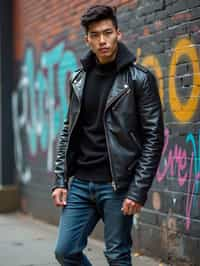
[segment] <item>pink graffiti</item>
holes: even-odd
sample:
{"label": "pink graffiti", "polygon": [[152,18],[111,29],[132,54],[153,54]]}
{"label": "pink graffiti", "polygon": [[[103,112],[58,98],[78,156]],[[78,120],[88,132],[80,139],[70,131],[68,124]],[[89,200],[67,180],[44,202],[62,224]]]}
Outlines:
{"label": "pink graffiti", "polygon": [[175,144],[173,148],[169,149],[169,130],[167,127],[165,130],[165,142],[162,154],[162,157],[164,161],[164,167],[161,163],[157,171],[156,178],[158,182],[162,182],[166,178],[168,171],[172,177],[177,176],[177,180],[180,187],[182,187],[188,179],[187,190],[186,207],[185,211],[186,217],[186,223],[185,225],[187,230],[189,230],[191,223],[191,216],[192,204],[194,200],[195,182],[200,179],[200,171],[194,174],[194,154],[193,150],[189,156],[187,151],[179,145]]}
{"label": "pink graffiti", "polygon": [[[165,178],[168,171],[170,171],[170,176],[175,176],[175,169],[177,169],[178,180],[179,186],[183,186],[188,177],[187,166],[187,151],[177,144],[174,147],[174,149],[170,149],[167,156],[166,155],[168,146],[169,144],[169,130],[167,127],[165,130],[165,142],[163,150],[162,156],[164,159],[165,165],[163,170],[161,172],[160,166],[158,169],[156,177],[157,177],[157,181],[160,182]],[[167,157],[167,160],[166,161],[166,157]]]}

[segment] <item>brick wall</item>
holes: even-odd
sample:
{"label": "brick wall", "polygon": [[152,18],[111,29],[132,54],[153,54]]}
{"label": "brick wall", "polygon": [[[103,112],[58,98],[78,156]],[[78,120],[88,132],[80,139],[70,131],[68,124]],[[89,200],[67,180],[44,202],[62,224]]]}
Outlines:
{"label": "brick wall", "polygon": [[[196,0],[190,1],[182,0],[166,0],[150,1],[140,0],[124,1],[118,1],[90,1],[89,4],[101,3],[117,5],[119,22],[124,41],[137,56],[138,62],[149,67],[155,74],[158,80],[160,95],[162,101],[165,121],[165,143],[162,159],[148,201],[140,218],[140,224],[133,229],[135,248],[153,256],[161,257],[173,265],[200,265],[200,255],[198,251],[200,246],[200,149],[200,63],[199,59],[200,39],[200,2]],[[52,205],[49,190],[53,179],[52,170],[55,154],[55,142],[63,123],[64,116],[67,111],[66,88],[69,75],[79,64],[80,56],[86,51],[86,47],[83,43],[83,32],[79,25],[80,14],[88,7],[88,1],[82,0],[67,1],[51,0],[32,1],[19,0],[14,2],[14,11],[15,87],[12,97],[13,123],[16,147],[15,154],[19,180],[21,184],[21,206],[23,210],[48,221],[56,223],[58,218],[58,213]]]}

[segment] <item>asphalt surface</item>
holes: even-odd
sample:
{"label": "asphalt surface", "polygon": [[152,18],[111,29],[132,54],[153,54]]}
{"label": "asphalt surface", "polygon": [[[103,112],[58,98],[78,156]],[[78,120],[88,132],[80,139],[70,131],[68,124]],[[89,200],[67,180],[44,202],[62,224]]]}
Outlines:
{"label": "asphalt surface", "polygon": [[[54,266],[59,265],[54,257],[54,249],[57,232],[57,227],[52,225],[47,224],[31,217],[17,212],[18,213],[6,214],[0,214],[0,266]],[[89,239],[89,243],[85,250],[85,251],[93,266],[104,266],[108,265],[103,254],[103,243],[93,239]],[[165,266],[167,265],[148,257],[142,256],[138,254],[133,254],[133,266]]]}

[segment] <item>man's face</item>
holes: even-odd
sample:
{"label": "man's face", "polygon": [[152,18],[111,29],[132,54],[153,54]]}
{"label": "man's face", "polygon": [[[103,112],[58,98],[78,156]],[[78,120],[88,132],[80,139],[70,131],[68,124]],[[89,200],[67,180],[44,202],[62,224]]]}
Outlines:
{"label": "man's face", "polygon": [[119,30],[114,27],[112,20],[108,19],[107,19],[92,23],[91,24],[88,29],[88,32],[85,38],[86,42],[89,46],[91,50],[95,53],[100,63],[104,64],[110,62],[114,60],[116,56],[117,50],[118,41],[121,39],[121,34]]}

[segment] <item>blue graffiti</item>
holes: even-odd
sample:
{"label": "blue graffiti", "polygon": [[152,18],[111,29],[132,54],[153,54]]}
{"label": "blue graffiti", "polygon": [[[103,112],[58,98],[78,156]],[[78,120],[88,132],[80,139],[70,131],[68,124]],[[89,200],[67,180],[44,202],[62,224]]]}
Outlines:
{"label": "blue graffiti", "polygon": [[[67,93],[68,75],[78,67],[76,56],[71,50],[65,50],[65,42],[61,42],[49,50],[42,51],[40,55],[40,62],[36,64],[33,47],[27,47],[21,69],[21,76],[18,85],[17,90],[13,95],[13,116],[18,122],[14,121],[15,139],[19,148],[15,149],[22,152],[23,146],[21,131],[24,130],[26,136],[26,140],[29,148],[30,155],[35,156],[39,150],[46,152],[47,150],[47,169],[52,170],[53,154],[53,144],[62,127],[64,118],[66,115],[68,110]],[[18,158],[22,158],[21,154]]]}
{"label": "blue graffiti", "polygon": [[195,184],[195,188],[194,193],[197,194],[200,190],[199,186],[200,172],[200,129],[198,133],[198,139],[196,143],[195,137],[193,133],[189,133],[186,138],[186,143],[187,143],[191,142],[194,156],[194,168]]}

